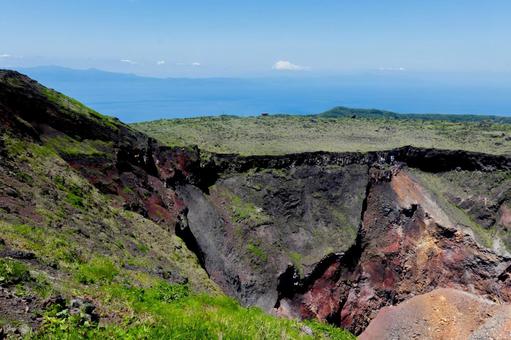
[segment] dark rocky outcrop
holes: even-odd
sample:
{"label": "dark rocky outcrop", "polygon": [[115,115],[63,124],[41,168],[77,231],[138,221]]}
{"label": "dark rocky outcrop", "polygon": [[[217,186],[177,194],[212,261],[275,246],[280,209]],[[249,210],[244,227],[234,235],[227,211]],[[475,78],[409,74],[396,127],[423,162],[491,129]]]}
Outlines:
{"label": "dark rocky outcrop", "polygon": [[373,175],[357,243],[352,251],[333,261],[314,278],[299,285],[300,289],[291,297],[284,298],[278,305],[278,312],[285,315],[297,313],[306,318],[318,318],[339,324],[357,333],[362,331],[380,308],[398,303],[414,296],[428,292],[438,287],[451,287],[472,292],[499,302],[511,302],[511,282],[506,276],[504,280],[498,280],[511,262],[511,258],[501,257],[476,244],[470,236],[455,228],[444,213],[404,170],[393,169],[392,173],[388,172],[382,176],[381,170],[372,170]]}
{"label": "dark rocky outcrop", "polygon": [[332,252],[346,251],[355,241],[356,231],[360,221],[360,210],[367,181],[367,165],[352,164],[344,166],[331,166],[327,169],[317,165],[298,165],[287,168],[266,168],[245,173],[220,173],[217,182],[205,193],[190,185],[177,188],[178,192],[188,209],[187,219],[190,230],[197,238],[198,244],[205,255],[205,266],[209,274],[229,293],[248,305],[257,305],[269,310],[276,304],[278,278],[291,263],[301,275],[308,275],[318,261]]}
{"label": "dark rocky outcrop", "polygon": [[337,153],[333,152],[309,152],[277,156],[247,156],[243,157],[232,154],[212,154],[209,160],[203,167],[213,173],[235,173],[244,172],[250,169],[281,168],[287,168],[302,165],[313,165],[317,166],[336,165],[342,166],[352,164],[365,164],[402,162],[411,167],[418,168],[430,172],[442,172],[456,169],[489,171],[498,170],[511,170],[511,158],[504,156],[494,155],[458,150],[445,150],[417,148],[411,145],[391,150],[362,153],[352,152]]}

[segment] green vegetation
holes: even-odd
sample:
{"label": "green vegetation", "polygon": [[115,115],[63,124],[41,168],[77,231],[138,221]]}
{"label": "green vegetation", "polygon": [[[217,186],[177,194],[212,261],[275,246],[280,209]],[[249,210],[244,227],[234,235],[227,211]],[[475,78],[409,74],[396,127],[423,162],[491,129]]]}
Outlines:
{"label": "green vegetation", "polygon": [[274,155],[301,152],[318,151],[330,151],[334,152],[353,151],[363,152],[388,149],[408,145],[446,149],[457,149],[498,154],[511,154],[511,124],[504,124],[499,121],[457,121],[408,118],[399,119],[391,118],[352,118],[348,117],[330,118],[319,116],[286,116],[246,117],[220,116],[183,119],[163,120],[133,124],[135,128],[150,135],[169,145],[178,146],[198,145],[202,150],[223,153],[238,153],[244,155]]}
{"label": "green vegetation", "polygon": [[[493,239],[496,232],[495,228],[484,228],[477,223],[467,212],[460,208],[449,199],[449,195],[455,192],[460,184],[456,181],[448,180],[449,173],[445,174],[441,176],[414,169],[410,169],[419,182],[433,194],[435,199],[453,222],[470,228],[474,233],[477,240],[486,247],[492,248],[493,244]],[[467,176],[466,172],[462,172],[458,176]]]}
{"label": "green vegetation", "polygon": [[228,206],[231,211],[232,215],[234,221],[239,223],[242,222],[248,222],[253,225],[257,226],[269,222],[269,217],[261,210],[263,209],[257,207],[253,204],[244,200],[226,188],[222,187],[214,186],[210,188],[210,192],[218,194],[221,197],[225,199],[229,202]]}
{"label": "green vegetation", "polygon": [[262,249],[257,245],[253,243],[249,243],[247,246],[247,250],[254,256],[260,260],[260,261],[265,262],[268,260],[268,256],[263,249]]}
{"label": "green vegetation", "polygon": [[338,106],[319,114],[320,117],[338,118],[345,117],[350,118],[354,117],[361,118],[377,118],[394,119],[439,120],[453,122],[485,122],[504,123],[508,124],[511,123],[511,118],[509,117],[490,115],[451,114],[402,114],[389,111],[374,109],[367,109],[353,108]]}
{"label": "green vegetation", "polygon": [[[343,209],[331,209],[330,212],[340,227],[338,232],[343,239],[350,240],[355,240],[357,235],[358,227],[355,221],[351,221],[348,215],[349,215],[347,211],[343,211]],[[360,198],[359,202],[363,202],[363,198]],[[324,235],[323,237],[329,237]]]}
{"label": "green vegetation", "polygon": [[101,257],[95,257],[89,262],[85,264],[79,266],[77,272],[76,277],[79,283],[86,284],[91,284],[104,282],[108,283],[112,281],[119,272],[113,262],[107,258]]}
{"label": "green vegetation", "polygon": [[56,187],[60,190],[66,193],[65,201],[74,207],[79,209],[83,209],[86,205],[85,201],[86,201],[87,194],[82,186],[78,184],[74,183],[67,183],[64,178],[60,176],[56,176],[55,181]]}
{"label": "green vegetation", "polygon": [[[46,287],[45,297],[50,291],[65,296],[85,296],[92,300],[101,313],[105,315],[115,315],[115,323],[107,320],[98,323],[89,319],[83,311],[72,313],[68,306],[52,305],[42,311],[43,321],[41,328],[33,333],[28,333],[27,338],[48,339],[73,339],[77,338],[96,339],[140,338],[151,339],[209,339],[213,338],[232,339],[274,339],[278,338],[297,339],[355,339],[352,335],[338,328],[315,322],[301,322],[273,317],[256,308],[243,308],[234,300],[221,294],[198,293],[185,284],[171,284],[160,278],[147,273],[135,272],[122,268],[115,257],[94,256],[88,259],[68,257],[61,259],[61,255],[56,255],[55,248],[46,249],[44,245],[53,243],[57,236],[44,233],[36,228],[25,225],[4,225],[2,236],[7,240],[10,247],[16,245],[33,248],[38,258],[42,255],[50,257],[55,253],[55,262],[64,261],[67,265],[61,268],[61,275],[56,283],[51,279],[51,289],[48,288],[48,278],[39,279],[39,287]],[[20,284],[19,291],[25,291],[34,279],[31,274],[34,264],[26,264],[16,260],[0,259],[0,281],[2,285]],[[262,260],[266,259],[264,252],[254,244],[249,244],[249,251]],[[307,326],[314,332],[312,337],[302,330]]]}
{"label": "green vegetation", "polygon": [[289,255],[289,257],[292,263],[297,270],[298,270],[299,274],[303,276],[303,269],[302,260],[302,256],[300,253],[296,252],[290,252]]}
{"label": "green vegetation", "polygon": [[23,224],[13,225],[0,222],[1,234],[3,239],[9,242],[12,247],[25,251],[33,252],[43,263],[53,267],[66,267],[70,264],[76,263],[82,261],[80,253],[65,237],[65,233],[57,233],[44,228],[31,226]]}
{"label": "green vegetation", "polygon": [[213,296],[193,293],[185,286],[160,282],[152,286],[144,289],[124,285],[112,284],[103,288],[104,296],[114,303],[121,301],[127,307],[140,317],[127,316],[121,323],[102,325],[82,321],[79,316],[70,315],[66,310],[52,310],[46,314],[42,332],[36,337],[67,339],[76,338],[97,339],[111,339],[115,338],[146,339],[277,339],[281,338],[304,339],[355,339],[352,335],[338,328],[314,322],[306,323],[314,333],[314,338],[301,331],[303,324],[295,321],[272,317],[255,308],[243,308],[232,299],[224,296]]}
{"label": "green vegetation", "polygon": [[31,279],[29,271],[27,267],[23,263],[13,260],[6,259],[0,258],[0,285],[7,285],[16,284],[21,282],[30,280]]}
{"label": "green vegetation", "polygon": [[0,285],[4,287],[10,287],[14,288],[14,294],[17,296],[37,296],[42,298],[46,298],[51,294],[52,290],[45,274],[30,271],[30,267],[21,261],[7,258],[0,258]]}
{"label": "green vegetation", "polygon": [[43,138],[43,144],[41,145],[32,144],[19,139],[14,138],[6,134],[2,137],[10,156],[23,156],[24,159],[29,160],[32,153],[37,156],[54,156],[57,154],[61,154],[67,156],[100,156],[105,155],[105,151],[111,151],[111,143],[98,140],[85,140],[79,141],[66,135],[61,135]]}
{"label": "green vegetation", "polygon": [[77,116],[81,115],[95,120],[95,121],[101,125],[111,127],[109,128],[117,129],[120,124],[114,118],[107,116],[101,114],[95,111],[76,100],[52,89],[40,86],[41,93],[45,95],[48,100],[55,105],[66,112]]}
{"label": "green vegetation", "polygon": [[5,135],[1,136],[8,154],[12,157],[15,157],[22,154],[26,152],[25,143],[24,143],[18,139],[14,138],[7,134],[3,134]]}
{"label": "green vegetation", "polygon": [[72,156],[76,155],[95,156],[100,156],[105,154],[100,150],[106,150],[110,148],[110,144],[105,142],[100,141],[88,140],[78,141],[73,139],[66,135],[60,135],[58,136],[54,136],[50,138],[46,138],[44,141],[46,146],[51,148],[61,154]]}

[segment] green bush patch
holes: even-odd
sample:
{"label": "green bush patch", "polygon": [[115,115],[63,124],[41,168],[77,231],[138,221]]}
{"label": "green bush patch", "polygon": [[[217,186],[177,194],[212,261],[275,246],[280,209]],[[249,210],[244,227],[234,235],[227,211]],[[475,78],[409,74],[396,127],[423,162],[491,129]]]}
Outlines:
{"label": "green bush patch", "polygon": [[260,261],[265,262],[268,260],[268,256],[263,249],[262,249],[257,245],[253,243],[249,243],[247,246],[247,250],[254,256],[260,260]]}
{"label": "green bush patch", "polygon": [[103,257],[94,257],[90,262],[83,264],[79,266],[77,271],[76,276],[77,281],[83,284],[106,283],[112,282],[119,272],[118,268],[112,261],[107,258]]}
{"label": "green bush patch", "polygon": [[14,260],[6,259],[0,259],[0,284],[7,286],[31,280],[31,277],[27,266],[20,262]]}

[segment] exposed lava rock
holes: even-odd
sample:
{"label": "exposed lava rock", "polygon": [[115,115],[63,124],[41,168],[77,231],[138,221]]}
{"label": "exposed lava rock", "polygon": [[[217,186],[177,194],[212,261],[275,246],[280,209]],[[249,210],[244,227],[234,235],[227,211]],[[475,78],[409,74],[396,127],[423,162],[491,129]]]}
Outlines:
{"label": "exposed lava rock", "polygon": [[[376,181],[370,187],[359,236],[360,255],[348,258],[348,254],[335,261],[301,291],[291,298],[285,298],[279,304],[287,307],[277,309],[283,314],[299,310],[302,317],[309,318],[313,317],[336,323],[357,333],[362,331],[380,308],[398,303],[414,296],[428,292],[438,287],[453,287],[471,292],[501,302],[511,302],[511,281],[504,273],[511,260],[497,255],[475,243],[470,236],[455,228],[441,210],[404,170],[394,175],[391,180]],[[354,260],[357,264],[353,267],[347,263]]]}
{"label": "exposed lava rock", "polygon": [[351,164],[344,166],[331,165],[328,169],[321,166],[304,164],[280,169],[269,168],[239,173],[220,173],[215,185],[210,188],[209,193],[205,193],[190,185],[178,187],[178,192],[188,209],[188,224],[204,256],[206,270],[223,289],[247,305],[257,305],[270,311],[277,301],[279,277],[291,263],[299,275],[308,276],[318,262],[331,253],[346,251],[355,243],[356,231],[360,222],[360,212],[368,179],[367,166],[362,164]]}

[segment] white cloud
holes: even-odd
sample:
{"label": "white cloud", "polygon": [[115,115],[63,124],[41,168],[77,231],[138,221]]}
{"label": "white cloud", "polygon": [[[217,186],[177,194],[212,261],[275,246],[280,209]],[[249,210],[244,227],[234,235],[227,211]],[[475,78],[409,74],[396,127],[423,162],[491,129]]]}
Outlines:
{"label": "white cloud", "polygon": [[275,63],[272,67],[272,69],[280,71],[298,71],[307,70],[310,68],[308,67],[302,66],[294,64],[288,61],[280,60]]}
{"label": "white cloud", "polygon": [[133,65],[137,64],[137,62],[129,59],[121,59],[120,62],[121,62]]}
{"label": "white cloud", "polygon": [[407,70],[403,67],[380,67],[379,70],[382,71],[405,71]]}
{"label": "white cloud", "polygon": [[201,63],[200,62],[196,62],[188,63],[179,62],[175,64],[178,66],[190,66],[197,67],[201,66]]}
{"label": "white cloud", "polygon": [[8,54],[0,54],[0,58],[8,58],[12,56]]}
{"label": "white cloud", "polygon": [[167,62],[164,60],[160,60],[155,63],[158,65],[163,65]]}

